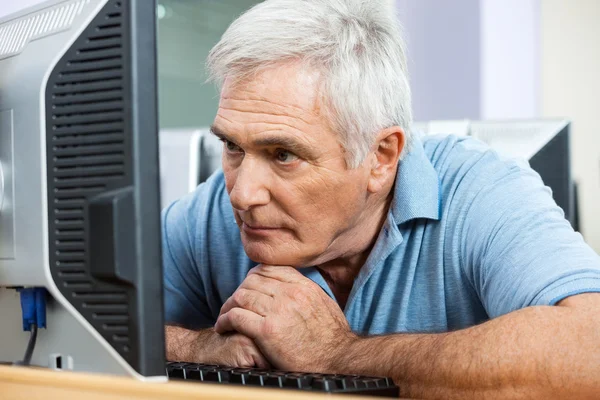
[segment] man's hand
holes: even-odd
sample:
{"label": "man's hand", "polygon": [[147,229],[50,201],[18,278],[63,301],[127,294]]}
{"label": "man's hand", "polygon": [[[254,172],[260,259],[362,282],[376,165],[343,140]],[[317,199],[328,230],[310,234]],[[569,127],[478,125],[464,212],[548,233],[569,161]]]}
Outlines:
{"label": "man's hand", "polygon": [[171,361],[177,361],[224,365],[236,367],[249,367],[256,366],[262,368],[271,368],[269,364],[256,345],[250,338],[238,333],[230,333],[223,335],[216,333],[212,328],[198,331],[194,331],[175,326],[165,326],[165,332],[167,355],[167,359]]}
{"label": "man's hand", "polygon": [[245,280],[231,297],[223,305],[215,327],[215,332],[222,333],[236,331],[254,340],[261,351],[275,367],[286,370],[321,372],[331,372],[343,350],[358,338],[351,331],[341,308],[319,286],[291,267],[259,265],[251,270]]}

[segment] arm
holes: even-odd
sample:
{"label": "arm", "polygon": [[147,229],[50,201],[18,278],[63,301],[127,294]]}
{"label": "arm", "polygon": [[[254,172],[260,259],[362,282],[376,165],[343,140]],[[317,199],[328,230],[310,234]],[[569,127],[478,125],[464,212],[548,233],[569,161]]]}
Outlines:
{"label": "arm", "polygon": [[358,374],[393,377],[403,396],[434,398],[567,398],[592,398],[600,393],[600,323],[597,317],[600,306],[600,294],[592,293],[568,297],[557,306],[538,306],[521,309],[474,327],[449,333],[435,334],[400,334],[361,338],[352,333],[339,307],[320,287],[290,267],[259,266],[252,270],[240,287],[224,305],[215,327],[216,332],[239,332],[251,338],[274,366],[281,369],[330,373]]}
{"label": "arm", "polygon": [[[459,255],[462,272],[478,295],[489,316],[494,319],[481,325],[455,332],[433,335],[395,335],[358,339],[349,353],[357,356],[354,366],[367,368],[366,354],[381,354],[380,366],[395,366],[384,372],[395,377],[401,385],[405,384],[411,395],[427,397],[557,398],[591,396],[600,392],[598,373],[599,324],[590,309],[599,309],[598,294],[577,294],[600,290],[599,259],[567,222],[537,174],[515,162],[500,159],[492,152],[486,152],[476,160],[483,165],[462,177],[452,197],[448,197],[449,215],[461,216],[447,233],[447,242],[454,244],[449,252]],[[462,168],[465,160],[458,160],[455,168]],[[351,359],[337,365],[353,364]]]}
{"label": "arm", "polygon": [[[165,321],[166,319],[165,333],[166,355],[168,360],[246,367],[256,366],[265,367],[270,366],[252,340],[240,334],[219,335],[212,330],[215,320],[208,301],[218,295],[210,291],[211,285],[206,285],[199,271],[196,255],[202,253],[210,244],[206,241],[201,242],[203,247],[197,249],[193,247],[195,237],[193,228],[195,217],[201,218],[207,205],[203,202],[206,198],[207,185],[203,185],[196,193],[174,203],[162,212],[162,246],[164,277]],[[207,196],[212,199],[217,196]]]}
{"label": "arm", "polygon": [[474,327],[455,332],[439,334],[402,334],[354,339],[335,361],[335,372],[371,375],[391,376],[400,386],[402,395],[423,398],[499,398],[506,399],[529,398],[559,399],[566,398],[597,398],[600,392],[600,323],[597,317],[600,310],[600,294],[584,294],[564,299],[558,307],[546,306],[531,307],[516,311]]}
{"label": "arm", "polygon": [[182,327],[166,325],[165,330],[166,360],[231,366],[238,367],[251,367],[270,368],[269,364],[252,340],[240,334],[233,334],[219,335],[211,328],[199,330],[189,330]]}

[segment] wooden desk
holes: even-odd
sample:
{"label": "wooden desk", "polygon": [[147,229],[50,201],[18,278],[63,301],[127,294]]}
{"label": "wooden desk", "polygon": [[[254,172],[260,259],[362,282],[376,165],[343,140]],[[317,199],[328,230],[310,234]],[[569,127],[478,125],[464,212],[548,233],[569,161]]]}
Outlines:
{"label": "wooden desk", "polygon": [[[5,400],[65,400],[69,399],[86,400],[127,400],[150,399],[154,400],[213,399],[217,400],[232,399],[272,400],[285,398],[295,400],[332,399],[331,395],[306,393],[284,390],[240,387],[210,384],[199,384],[180,382],[156,383],[146,383],[123,377],[82,373],[55,371],[42,369],[7,366],[0,366],[0,399]],[[343,395],[333,397],[348,400],[367,399],[363,397]]]}

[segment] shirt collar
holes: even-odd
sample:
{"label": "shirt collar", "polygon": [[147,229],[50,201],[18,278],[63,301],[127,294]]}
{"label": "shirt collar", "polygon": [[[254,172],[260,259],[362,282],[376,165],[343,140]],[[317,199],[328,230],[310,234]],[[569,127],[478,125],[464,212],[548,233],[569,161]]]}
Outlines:
{"label": "shirt collar", "polygon": [[397,225],[404,223],[413,219],[424,218],[428,219],[439,220],[440,216],[440,206],[439,181],[437,173],[426,154],[421,141],[419,138],[415,138],[412,150],[399,162],[394,189],[394,195],[391,206],[391,213]]}

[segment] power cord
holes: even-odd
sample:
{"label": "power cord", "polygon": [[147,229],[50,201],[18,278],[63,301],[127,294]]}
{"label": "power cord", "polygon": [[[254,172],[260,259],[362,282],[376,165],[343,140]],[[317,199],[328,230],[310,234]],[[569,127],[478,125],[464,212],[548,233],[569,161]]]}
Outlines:
{"label": "power cord", "polygon": [[31,360],[35,346],[36,342],[38,329],[36,324],[32,324],[31,327],[31,333],[24,357],[21,365],[26,365],[26,366],[30,365]]}

